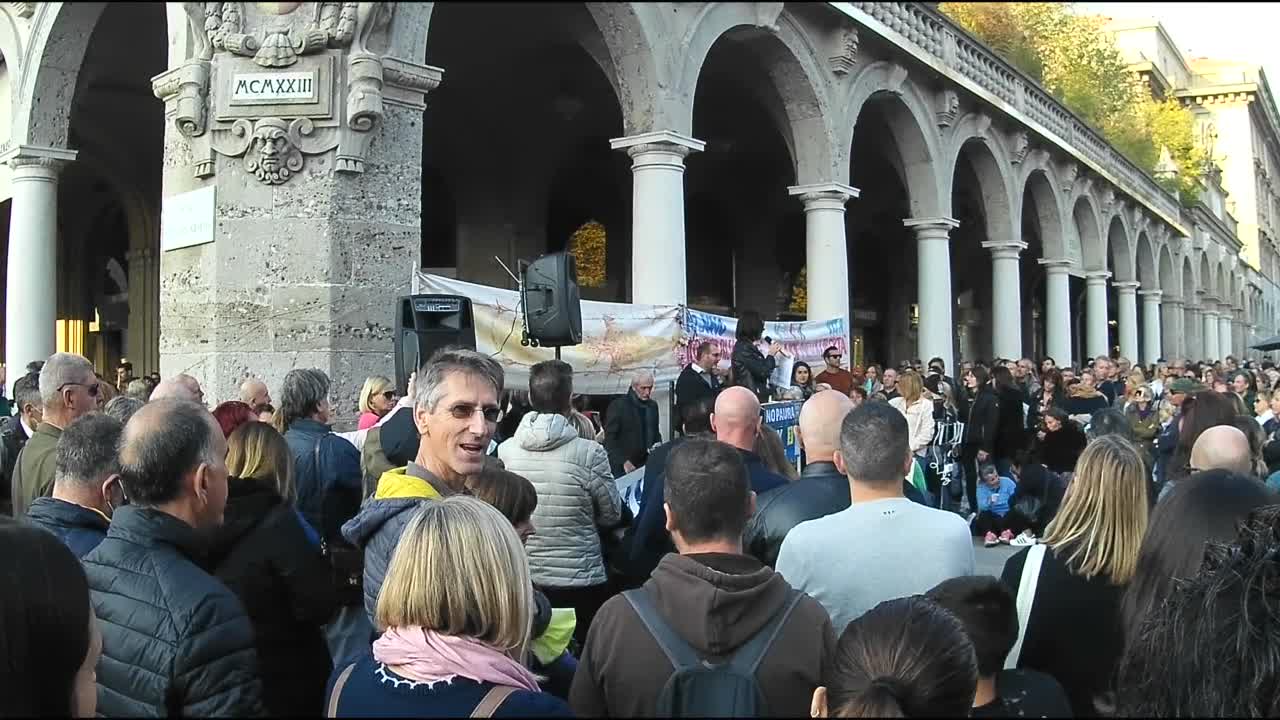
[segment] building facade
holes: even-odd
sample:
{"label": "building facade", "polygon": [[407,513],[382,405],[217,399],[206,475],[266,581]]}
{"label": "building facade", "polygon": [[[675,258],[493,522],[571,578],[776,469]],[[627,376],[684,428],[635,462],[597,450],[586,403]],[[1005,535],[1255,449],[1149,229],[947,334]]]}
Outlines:
{"label": "building facade", "polygon": [[[348,411],[364,377],[391,368],[392,308],[420,265],[483,284],[510,284],[499,264],[566,248],[575,231],[593,220],[606,230],[606,275],[587,299],[685,304],[717,311],[758,310],[767,317],[849,317],[851,354],[857,362],[1051,355],[1059,361],[1116,352],[1135,360],[1244,354],[1247,338],[1276,331],[1270,269],[1249,264],[1252,237],[1207,186],[1203,206],[1187,209],[1037,85],[925,3],[382,3],[372,2],[22,3],[0,3],[0,104],[8,98],[0,192],[5,271],[4,357],[11,368],[65,347],[82,350],[105,368],[126,355],[138,371],[191,372],[221,401],[251,372],[274,384],[292,367],[322,367],[335,379],[334,406]],[[1244,217],[1229,170],[1223,180]]]}

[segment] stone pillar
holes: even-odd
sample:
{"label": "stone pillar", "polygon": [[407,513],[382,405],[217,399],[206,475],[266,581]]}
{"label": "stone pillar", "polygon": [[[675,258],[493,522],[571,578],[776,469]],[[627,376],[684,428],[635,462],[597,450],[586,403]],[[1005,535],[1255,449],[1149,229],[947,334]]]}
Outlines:
{"label": "stone pillar", "polygon": [[1141,361],[1145,364],[1155,363],[1163,355],[1161,337],[1162,330],[1161,321],[1161,304],[1162,292],[1158,289],[1139,292],[1142,298],[1143,320],[1143,353]]}
{"label": "stone pillar", "polygon": [[1202,345],[1206,360],[1216,361],[1221,359],[1219,340],[1220,339],[1217,312],[1213,308],[1217,305],[1211,302],[1207,302],[1202,309],[1203,324],[1202,339]]}
{"label": "stone pillar", "polygon": [[75,159],[76,150],[19,145],[0,155],[0,160],[10,167],[12,192],[7,264],[5,335],[5,360],[10,384],[22,377],[26,364],[35,360],[44,360],[56,351],[57,279],[57,205],[58,173],[64,164]]}
{"label": "stone pillar", "polygon": [[845,227],[845,204],[849,199],[858,197],[859,190],[839,182],[789,187],[789,194],[799,196],[804,205],[806,222],[806,268],[807,318],[812,320],[845,319],[844,347],[848,356],[850,326],[848,260]]}
{"label": "stone pillar", "polygon": [[949,232],[960,224],[952,218],[932,218],[907,219],[902,222],[916,233],[918,250],[917,273],[917,284],[919,311],[918,357],[926,362],[933,357],[942,357],[948,368],[954,367],[952,310],[954,302],[952,291]]}
{"label": "stone pillar", "polygon": [[1224,358],[1229,355],[1234,355],[1236,351],[1232,335],[1232,319],[1233,311],[1231,307],[1228,303],[1222,303],[1220,307],[1218,318],[1219,344],[1219,353],[1220,357]]}
{"label": "stone pillar", "polygon": [[1199,306],[1191,299],[1185,300],[1183,329],[1186,336],[1185,347],[1188,360],[1199,361],[1204,359],[1204,349],[1202,335],[1203,324],[1200,314]]}
{"label": "stone pillar", "polygon": [[1023,356],[1022,327],[1022,309],[1019,253],[1028,246],[1023,242],[983,242],[983,247],[990,250],[992,257],[992,301],[993,335],[992,340],[993,358],[1019,359]]}
{"label": "stone pillar", "polygon": [[1159,303],[1162,322],[1162,352],[1166,359],[1171,360],[1178,358],[1186,359],[1190,353],[1188,349],[1189,345],[1189,340],[1184,329],[1185,319],[1185,312],[1183,299],[1174,297],[1160,298]]}
{"label": "stone pillar", "polygon": [[[378,21],[376,14],[395,10],[390,5],[360,4],[351,34],[326,19],[318,25],[310,4],[279,3],[271,15],[248,11],[217,48],[205,43],[191,59],[153,79],[153,90],[166,104],[160,273],[160,363],[163,376],[186,371],[200,379],[210,405],[233,397],[246,374],[261,376],[274,391],[291,368],[319,368],[331,377],[331,402],[342,429],[354,424],[358,392],[366,376],[387,374],[393,366],[393,327],[396,297],[408,294],[420,249],[423,118],[426,94],[440,82],[443,70],[392,56],[369,53],[370,36],[396,29]],[[262,37],[283,34],[297,55],[278,56],[280,68],[256,64],[243,38]]]}
{"label": "stone pillar", "polygon": [[1135,363],[1139,362],[1140,351],[1138,322],[1137,293],[1140,283],[1132,281],[1114,283],[1117,292],[1119,324],[1120,354]]}
{"label": "stone pillar", "polygon": [[[126,354],[133,366],[135,375],[139,376],[160,370],[158,350],[160,310],[156,300],[159,296],[158,282],[159,278],[159,262],[157,254],[149,245],[145,247],[136,246],[128,252],[129,306],[129,323],[126,340]],[[154,240],[152,236],[144,238],[149,241]]]}
{"label": "stone pillar", "polygon": [[1110,350],[1108,326],[1107,293],[1107,281],[1112,275],[1107,271],[1097,271],[1086,274],[1086,344],[1089,357],[1110,356]]}
{"label": "stone pillar", "polygon": [[1045,318],[1047,355],[1053,358],[1059,367],[1069,367],[1073,362],[1071,330],[1070,305],[1069,270],[1071,263],[1070,259],[1060,258],[1056,259],[1043,259],[1038,262],[1046,268],[1046,307]]}
{"label": "stone pillar", "polygon": [[642,304],[685,304],[687,300],[684,189],[683,185],[684,159],[690,152],[703,150],[705,142],[670,131],[664,130],[610,140],[612,149],[624,149],[633,160],[632,255],[632,302]]}

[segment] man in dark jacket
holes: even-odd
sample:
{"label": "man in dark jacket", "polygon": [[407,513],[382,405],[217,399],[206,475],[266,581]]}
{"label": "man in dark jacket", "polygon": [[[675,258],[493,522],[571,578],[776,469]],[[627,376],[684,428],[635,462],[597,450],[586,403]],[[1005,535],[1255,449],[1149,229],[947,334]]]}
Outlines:
{"label": "man in dark jacket", "polygon": [[55,534],[81,559],[105,539],[111,515],[123,504],[123,494],[117,448],[123,425],[108,415],[94,413],[76,420],[64,431],[57,444],[55,481],[51,497],[37,498],[28,510],[28,519]]}
{"label": "man in dark jacket", "polygon": [[1166,390],[1168,400],[1177,410],[1161,431],[1157,438],[1156,451],[1155,486],[1152,490],[1152,502],[1169,477],[1169,465],[1178,444],[1183,402],[1192,395],[1207,389],[1202,383],[1189,378],[1177,378],[1169,383]]}
{"label": "man in dark jacket", "polygon": [[753,450],[756,437],[761,431],[763,419],[760,404],[754,393],[745,388],[738,386],[723,391],[717,398],[711,420],[712,428],[716,434],[716,439],[738,449],[747,468],[753,492],[760,494],[781,486],[788,482],[786,478],[770,470]]}
{"label": "man in dark jacket", "polygon": [[37,497],[46,496],[51,492],[54,480],[54,454],[58,438],[64,429],[81,416],[97,410],[99,389],[96,375],[91,364],[84,357],[69,353],[56,353],[45,362],[39,374],[40,393],[43,405],[42,421],[19,455],[12,481],[13,512],[16,518],[25,515],[27,509]]}
{"label": "man in dark jacket", "polygon": [[686,367],[678,377],[676,385],[676,411],[681,419],[685,416],[686,410],[705,397],[714,397],[722,387],[721,372],[718,366],[721,356],[721,350],[710,342],[704,341],[697,346],[695,361]]}
{"label": "man in dark jacket", "polygon": [[757,511],[748,523],[743,542],[748,553],[770,567],[775,567],[778,552],[787,533],[798,524],[846,509],[850,504],[849,480],[835,468],[833,456],[839,445],[840,426],[844,418],[853,408],[853,401],[846,395],[834,390],[825,390],[814,395],[802,408],[799,420],[800,433],[808,461],[798,481],[788,483],[759,496]]}
{"label": "man in dark jacket", "polygon": [[39,387],[39,374],[29,373],[14,383],[13,390],[17,415],[0,418],[0,514],[12,515],[12,479],[17,463],[18,456],[39,425],[43,415],[43,404],[40,398]]}
{"label": "man in dark jacket", "polygon": [[649,451],[662,440],[659,428],[659,412],[657,404],[651,398],[655,381],[652,373],[642,372],[634,377],[628,393],[610,404],[606,412],[605,435],[604,445],[608,453],[612,472],[616,478],[645,465]]}
{"label": "man in dark jacket", "polygon": [[83,559],[102,638],[102,656],[97,668],[98,712],[106,717],[212,716],[258,716],[264,712],[252,626],[238,599],[227,587],[199,567],[204,535],[221,523],[227,496],[226,441],[212,415],[204,407],[189,401],[166,399],[146,404],[126,425],[120,451],[121,475],[131,504],[116,511],[105,540]]}
{"label": "man in dark jacket", "polygon": [[795,592],[783,577],[743,552],[741,538],[746,521],[754,510],[754,499],[741,456],[723,443],[692,438],[670,453],[665,489],[665,521],[680,554],[666,554],[648,582],[631,597],[622,594],[607,601],[594,619],[570,693],[570,705],[578,717],[654,717],[657,701],[675,668],[639,616],[633,602],[642,602],[704,662],[725,662],[761,632],[777,631],[754,672],[764,702],[761,716],[806,717],[815,688],[828,680],[835,644],[835,632],[825,610],[813,598]]}

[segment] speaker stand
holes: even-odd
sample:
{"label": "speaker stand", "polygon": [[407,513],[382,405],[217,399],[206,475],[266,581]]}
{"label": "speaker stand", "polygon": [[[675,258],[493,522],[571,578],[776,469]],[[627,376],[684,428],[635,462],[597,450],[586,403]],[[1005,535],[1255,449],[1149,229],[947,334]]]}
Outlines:
{"label": "speaker stand", "polygon": [[561,357],[561,346],[555,346],[554,350],[555,352],[555,359],[560,361]]}

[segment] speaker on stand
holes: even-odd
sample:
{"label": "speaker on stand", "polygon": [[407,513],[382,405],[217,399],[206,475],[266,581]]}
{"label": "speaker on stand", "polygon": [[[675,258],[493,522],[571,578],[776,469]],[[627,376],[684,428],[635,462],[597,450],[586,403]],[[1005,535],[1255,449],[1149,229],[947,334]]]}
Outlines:
{"label": "speaker on stand", "polygon": [[424,294],[399,297],[397,301],[394,328],[395,384],[401,394],[406,393],[409,375],[417,370],[440,348],[453,346],[476,350],[473,309],[470,298],[457,295]]}
{"label": "speaker on stand", "polygon": [[519,281],[525,324],[521,342],[526,346],[555,346],[556,359],[560,359],[560,347],[579,345],[582,339],[581,316],[581,303],[575,258],[566,251],[542,256],[521,268]]}

